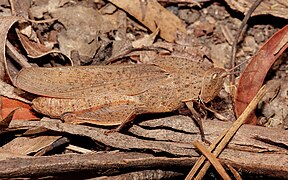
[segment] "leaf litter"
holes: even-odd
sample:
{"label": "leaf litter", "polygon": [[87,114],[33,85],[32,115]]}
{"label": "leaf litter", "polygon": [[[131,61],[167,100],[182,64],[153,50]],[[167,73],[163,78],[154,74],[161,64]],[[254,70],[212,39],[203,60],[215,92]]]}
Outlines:
{"label": "leaf litter", "polygon": [[[0,37],[1,78],[5,83],[6,91],[2,90],[0,95],[25,101],[21,93],[15,94],[14,89],[7,84],[7,78],[4,68],[11,79],[17,74],[20,69],[14,62],[27,61],[33,66],[49,66],[105,64],[110,57],[115,57],[133,46],[137,48],[154,47],[163,47],[169,51],[162,51],[171,55],[184,57],[189,59],[196,49],[201,56],[211,58],[218,67],[225,67],[229,62],[230,57],[229,52],[233,38],[241,22],[241,18],[231,16],[221,3],[205,2],[202,7],[196,7],[194,2],[186,1],[177,1],[172,3],[140,0],[130,1],[109,0],[112,4],[101,1],[62,1],[58,0],[42,1],[38,0],[29,5],[29,1],[10,1],[13,14],[24,18],[17,17],[7,13],[10,5],[4,1],[0,3],[1,10],[0,15],[6,15],[1,18]],[[279,31],[283,38],[273,36],[269,41],[264,42],[287,23],[287,17],[283,10],[287,9],[287,3],[279,0],[263,2],[252,16],[272,14],[274,18],[281,17],[279,24],[272,22],[266,25],[252,21],[248,26],[247,34],[242,35],[236,56],[238,62],[249,59],[260,49],[258,53],[267,52],[272,58],[267,58],[265,72],[258,73],[261,80],[251,84],[260,88],[264,79],[281,79],[277,92],[271,95],[270,101],[264,100],[258,110],[263,110],[262,116],[257,115],[261,121],[256,122],[268,126],[276,126],[283,129],[287,123],[287,111],[284,111],[287,106],[287,88],[285,84],[287,77],[287,66],[285,52],[287,45],[287,33],[284,29]],[[154,153],[165,152],[179,156],[194,156],[189,147],[174,140],[165,139],[165,135],[161,140],[165,143],[153,144],[158,141],[142,141],[132,136],[116,135],[116,141],[111,142],[94,136],[92,132],[85,134],[85,125],[67,126],[64,132],[68,132],[70,140],[75,141],[70,135],[85,136],[95,139],[99,144],[92,147],[77,142],[76,144],[95,150],[104,146],[120,149],[151,149]],[[1,146],[1,154],[12,153],[16,156],[28,154],[35,154],[42,155],[54,149],[58,149],[71,142],[59,140],[67,134],[51,125],[52,131],[45,131],[32,137],[21,136]],[[232,121],[234,117],[231,101],[228,97],[228,92],[223,89],[220,94],[209,106],[214,109]],[[121,62],[130,64],[139,63],[146,63],[160,56],[154,51],[142,51],[129,55],[131,59],[126,58]],[[250,65],[257,62],[258,67],[262,65],[263,57],[257,58],[257,53],[242,74],[238,87],[238,92],[244,92],[252,87],[242,89],[250,82],[244,79],[253,76],[253,68],[249,69]],[[23,119],[30,120],[42,116],[32,111],[29,105],[23,104],[25,111],[16,116],[17,112],[24,108],[15,111],[14,119]],[[250,2],[245,0],[234,3],[229,0],[225,0],[231,8],[246,14]],[[7,37],[18,53],[24,57],[17,60],[17,53],[6,53],[7,49],[6,41]],[[12,104],[12,100],[2,98],[2,113],[17,107],[5,107],[5,105]],[[252,100],[250,96],[238,95],[235,108],[237,113],[239,108],[237,103]],[[132,132],[140,130],[138,137],[145,136],[146,130],[131,128]],[[136,142],[131,147],[117,143]],[[27,130],[33,131],[33,127],[27,122]],[[270,43],[274,43],[274,48],[266,47]],[[271,113],[271,106],[279,106]],[[28,35],[23,28],[30,29]],[[272,3],[275,8],[267,9]],[[269,69],[277,75],[270,73],[266,74]],[[174,127],[176,129],[181,129],[179,124]],[[275,123],[271,122],[272,118],[276,119]],[[202,5],[203,0],[196,3]],[[152,130],[149,138],[153,138]],[[76,57],[71,53],[76,51]],[[24,98],[31,99],[26,94]],[[281,114],[277,113],[282,107]],[[274,67],[270,68],[275,60]],[[257,94],[258,89],[252,92]],[[164,129],[165,134],[170,132]],[[178,139],[184,138],[181,134]],[[29,17],[30,21],[24,20]],[[244,68],[242,64],[240,71]],[[175,146],[173,149],[168,146]],[[82,126],[84,131],[80,131]],[[262,49],[258,48],[263,45]],[[226,87],[230,85],[226,83]],[[278,58],[283,53],[282,57]]]}

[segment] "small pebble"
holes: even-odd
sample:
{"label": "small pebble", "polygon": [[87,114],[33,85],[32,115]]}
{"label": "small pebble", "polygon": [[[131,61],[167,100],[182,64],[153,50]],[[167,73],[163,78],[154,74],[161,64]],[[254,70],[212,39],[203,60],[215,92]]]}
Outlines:
{"label": "small pebble", "polygon": [[180,9],[178,14],[181,19],[184,20],[187,24],[191,24],[198,20],[200,16],[200,13],[197,11],[192,11],[189,9]]}

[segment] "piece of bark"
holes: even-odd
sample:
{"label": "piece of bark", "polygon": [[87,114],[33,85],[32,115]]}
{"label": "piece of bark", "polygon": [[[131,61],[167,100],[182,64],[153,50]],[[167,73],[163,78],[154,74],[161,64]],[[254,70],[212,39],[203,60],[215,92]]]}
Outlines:
{"label": "piece of bark", "polygon": [[[196,156],[200,155],[196,151],[191,142],[195,140],[195,139],[200,140],[199,130],[193,121],[189,117],[181,116],[172,116],[170,117],[152,120],[143,121],[140,125],[145,125],[146,129],[138,127],[134,124],[130,129],[131,135],[127,135],[120,133],[111,133],[107,135],[103,134],[107,129],[62,123],[55,121],[24,121],[12,121],[9,127],[34,126],[41,126],[59,132],[66,132],[72,134],[89,137],[96,141],[115,148],[126,150],[139,150],[148,149],[157,152],[166,152],[177,156]],[[283,156],[288,158],[287,152],[288,142],[288,132],[284,130],[247,125],[243,125],[229,144],[227,147],[235,150],[259,153],[268,153],[272,152],[282,154]],[[221,132],[230,127],[232,123],[217,121],[205,121],[203,122],[206,139],[212,142],[214,140],[221,134]],[[266,141],[259,140],[255,137],[260,137]],[[137,136],[133,136],[134,133]]]}
{"label": "piece of bark", "polygon": [[[135,124],[130,129],[130,134],[112,133],[107,136],[103,134],[107,129],[61,123],[56,120],[48,120],[40,122],[34,121],[12,121],[9,127],[34,126],[41,126],[51,130],[89,137],[108,146],[124,150],[155,152],[160,156],[159,152],[166,152],[179,157],[188,156],[199,156],[190,142],[196,139],[200,139],[199,131],[191,119],[184,116],[173,116],[165,118],[144,121],[139,124],[143,127],[140,127]],[[240,171],[263,176],[282,177],[288,176],[288,155],[287,151],[288,143],[288,132],[284,130],[248,125],[243,125],[226,148],[219,157],[223,162],[231,164],[237,170],[242,169]],[[222,131],[230,127],[232,123],[228,122],[206,120],[203,122],[206,138],[211,141],[217,138]],[[138,166],[143,168],[148,167],[154,167],[153,163],[160,164],[164,167],[168,166],[172,166],[168,160],[167,161],[153,157],[151,161],[146,162],[146,160],[135,162],[134,166]],[[170,159],[175,167],[192,167],[195,159],[188,158],[187,164],[176,161],[184,158]],[[115,160],[116,164],[109,166],[106,170],[110,168],[118,172],[123,169],[113,169],[114,166],[121,168],[123,163],[119,160]],[[69,163],[58,165],[69,169],[60,170],[68,173],[72,172]],[[81,165],[81,170],[83,164],[82,159],[79,163],[76,155],[74,163],[75,167]],[[82,169],[90,168],[95,166],[90,164]],[[41,172],[38,167],[29,167],[30,170],[35,168]],[[130,166],[125,168],[132,169]],[[129,162],[125,160],[125,163]]]}
{"label": "piece of bark", "polygon": [[[152,138],[156,140],[163,141],[167,141],[187,143],[194,141],[195,139],[199,140],[200,138],[199,131],[198,127],[196,127],[194,122],[188,117],[182,116],[172,116],[172,117],[150,120],[144,121],[139,124],[141,126],[153,128],[152,130],[146,129],[146,130],[138,126],[132,126],[129,131],[139,137]],[[286,150],[280,147],[288,147],[288,133],[287,131],[274,128],[267,128],[259,126],[243,125],[233,138],[227,147],[235,149],[241,149],[253,152],[280,152],[284,153]],[[229,128],[233,123],[214,120],[216,121],[206,120],[208,121],[203,121],[204,131],[207,140],[212,141],[216,139],[223,131]],[[265,142],[257,140],[256,136],[257,137],[263,135],[262,139],[267,138]],[[172,131],[171,129],[174,129],[178,131]],[[269,145],[266,143],[270,141]]]}
{"label": "piece of bark", "polygon": [[46,147],[50,145],[61,137],[62,136],[39,136],[37,137],[18,137],[14,139],[0,148],[0,152],[3,153],[3,152],[8,153],[16,154],[21,155],[25,155],[33,153],[35,153]]}
{"label": "piece of bark", "polygon": [[51,121],[27,121],[23,122],[17,121],[12,121],[9,127],[30,126],[40,126],[56,131],[61,132],[65,132],[82,136],[87,136],[94,140],[102,143],[108,146],[112,147],[126,150],[137,149],[150,149],[155,152],[167,152],[173,154],[180,155],[199,156],[192,144],[172,142],[167,142],[153,141],[140,139],[136,137],[130,136],[117,132],[106,135],[104,133],[108,130],[94,127],[90,127],[81,125],[77,125],[64,123],[60,123]]}

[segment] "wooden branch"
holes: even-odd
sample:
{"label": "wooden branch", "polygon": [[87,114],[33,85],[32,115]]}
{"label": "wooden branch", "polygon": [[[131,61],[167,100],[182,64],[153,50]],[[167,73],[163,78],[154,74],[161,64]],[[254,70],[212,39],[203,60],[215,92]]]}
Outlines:
{"label": "wooden branch", "polygon": [[[0,161],[0,178],[25,177],[31,177],[56,176],[68,174],[70,175],[76,172],[81,177],[86,175],[89,170],[89,175],[99,176],[116,174],[120,172],[131,172],[139,170],[152,169],[162,169],[174,171],[176,169],[181,170],[185,173],[187,173],[191,167],[196,161],[196,157],[189,158],[187,157],[177,158],[155,157],[149,154],[129,152],[101,152],[103,153],[81,154],[70,154],[36,157],[23,157],[11,158]],[[248,173],[251,175],[257,175],[283,178],[288,176],[287,165],[287,158],[285,161],[284,157],[280,157],[276,154],[265,155],[263,160],[263,155],[258,153],[254,154],[247,152],[241,152],[233,150],[226,150],[220,159],[220,163],[228,163],[237,170],[241,170],[241,173]],[[275,157],[278,161],[279,165],[267,165],[267,161],[273,160]],[[253,159],[254,163],[253,165],[249,159]]]}
{"label": "wooden branch", "polygon": [[[129,135],[118,133],[113,133],[106,136],[104,133],[105,129],[80,125],[76,125],[61,123],[55,120],[43,121],[11,121],[10,128],[23,127],[37,127],[41,126],[54,131],[70,133],[89,137],[96,141],[111,147],[127,151],[136,151],[151,150],[151,152],[166,152],[163,154],[156,153],[163,156],[167,153],[181,158],[152,157],[152,155],[142,154],[139,159],[139,152],[135,157],[133,153],[105,154],[66,155],[41,157],[8,159],[0,161],[0,177],[5,177],[12,175],[11,177],[18,177],[27,176],[30,174],[46,175],[50,173],[66,173],[74,171],[83,171],[92,170],[101,173],[98,175],[107,175],[106,170],[112,173],[127,170],[131,171],[136,168],[142,170],[154,168],[164,168],[187,167],[187,172],[193,165],[199,155],[195,150],[191,142],[196,139],[200,140],[199,131],[191,119],[184,116],[174,116],[165,118],[143,121],[138,125],[134,124],[129,130]],[[284,130],[247,125],[243,125],[232,139],[228,146],[219,157],[220,162],[228,163],[237,170],[241,169],[241,172],[263,176],[282,177],[288,177],[288,155],[287,151],[288,143],[288,132]],[[207,120],[203,122],[206,137],[210,142],[217,138],[222,132],[230,127],[232,123],[226,122]]]}

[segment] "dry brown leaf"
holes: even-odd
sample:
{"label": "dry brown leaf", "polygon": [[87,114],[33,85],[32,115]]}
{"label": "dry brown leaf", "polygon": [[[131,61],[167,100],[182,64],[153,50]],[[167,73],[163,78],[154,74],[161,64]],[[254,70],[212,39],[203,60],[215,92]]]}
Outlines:
{"label": "dry brown leaf", "polygon": [[[6,56],[6,45],[8,48],[9,52],[7,52],[10,56],[12,59],[13,57],[15,61],[19,63],[17,58],[21,57],[25,57],[16,50],[16,49],[7,39],[8,32],[13,25],[17,22],[20,22],[20,27],[22,22],[24,22],[23,24],[27,22],[23,18],[16,16],[5,16],[7,17],[2,16],[1,18],[0,16],[0,72],[1,74],[0,79],[4,79],[4,72],[6,71],[10,79],[13,81],[14,76],[16,75],[19,70],[19,67],[24,66],[24,65],[20,63],[20,66],[16,66],[16,65],[10,62],[7,62]],[[51,50],[46,48],[42,45],[38,43],[30,41],[27,37],[19,33],[18,32],[18,36],[24,48],[27,52],[30,57],[40,57],[50,53],[59,52],[56,50]],[[16,97],[12,97],[5,92],[7,94],[1,94],[11,98],[15,98]],[[26,63],[30,66],[27,62],[28,61],[24,58],[22,62],[22,63]],[[69,59],[71,63],[73,62]]]}
{"label": "dry brown leaf", "polygon": [[[23,35],[20,33],[18,33],[19,40],[20,40],[23,47],[26,51],[28,56],[32,58],[38,58],[46,55],[52,53],[60,53],[60,51],[58,50],[53,50],[49,48],[48,48],[44,45],[36,42],[30,41],[29,38],[24,35]],[[72,63],[71,59],[70,62]]]}
{"label": "dry brown leaf", "polygon": [[[263,0],[260,5],[256,9],[252,16],[270,14],[277,17],[280,17],[288,19],[288,12],[287,14],[288,8],[288,1],[286,0]],[[238,1],[232,0],[225,0],[230,7],[235,10],[237,10],[245,14],[246,14],[254,2],[255,1],[249,0],[236,0]]]}
{"label": "dry brown leaf", "polygon": [[160,31],[160,36],[164,39],[169,42],[174,42],[177,34],[177,31],[184,33],[186,33],[186,29],[184,23],[175,15],[167,10],[163,7],[155,0],[144,1],[134,0],[109,0],[109,1],[127,12],[131,15],[133,16],[147,27],[153,32],[159,27]]}

